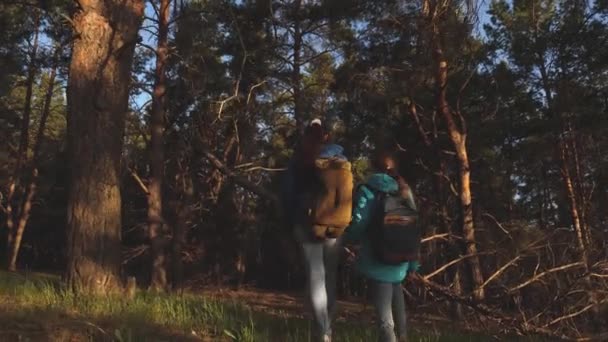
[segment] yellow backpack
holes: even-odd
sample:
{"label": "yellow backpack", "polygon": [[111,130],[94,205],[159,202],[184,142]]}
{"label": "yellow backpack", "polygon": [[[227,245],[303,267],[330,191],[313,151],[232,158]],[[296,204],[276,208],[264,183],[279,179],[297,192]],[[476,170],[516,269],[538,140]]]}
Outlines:
{"label": "yellow backpack", "polygon": [[327,159],[320,158],[315,161],[315,169],[320,183],[318,188],[313,196],[309,214],[310,219],[312,224],[313,234],[317,239],[334,238],[341,236],[346,228],[350,224],[352,215],[353,177],[351,169],[351,163],[344,159],[334,158]]}

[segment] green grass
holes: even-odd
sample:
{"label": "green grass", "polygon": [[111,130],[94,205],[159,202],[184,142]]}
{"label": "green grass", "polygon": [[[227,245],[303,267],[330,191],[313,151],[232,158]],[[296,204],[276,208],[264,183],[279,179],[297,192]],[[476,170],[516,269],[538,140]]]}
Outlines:
{"label": "green grass", "polygon": [[[310,322],[302,319],[253,311],[238,303],[213,299],[189,293],[174,295],[151,293],[142,290],[132,300],[121,297],[107,298],[76,296],[62,288],[58,279],[44,275],[25,276],[0,272],[0,328],[0,341],[36,341],[40,340],[61,341],[205,341],[310,341]],[[335,341],[353,342],[377,340],[370,319],[370,324],[340,322],[335,325]],[[429,331],[421,332],[412,329],[410,339],[414,341],[489,341],[491,337]]]}

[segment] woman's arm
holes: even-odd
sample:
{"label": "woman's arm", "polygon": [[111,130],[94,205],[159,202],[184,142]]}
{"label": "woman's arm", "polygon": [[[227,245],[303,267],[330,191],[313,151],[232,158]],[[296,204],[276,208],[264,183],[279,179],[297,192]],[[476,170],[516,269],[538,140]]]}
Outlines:
{"label": "woman's arm", "polygon": [[369,224],[372,216],[374,197],[374,193],[365,186],[360,186],[356,193],[353,205],[353,213],[351,223],[345,233],[345,238],[346,242],[353,243],[357,242],[361,239]]}

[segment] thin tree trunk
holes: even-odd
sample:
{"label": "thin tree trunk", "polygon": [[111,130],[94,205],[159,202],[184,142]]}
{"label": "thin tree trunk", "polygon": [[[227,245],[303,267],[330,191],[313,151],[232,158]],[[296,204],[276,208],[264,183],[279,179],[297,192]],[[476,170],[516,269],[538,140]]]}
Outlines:
{"label": "thin tree trunk", "polygon": [[102,294],[117,291],[120,286],[121,197],[120,192],[120,170],[133,55],[143,14],[144,0],[79,0],[81,7],[72,19],[78,36],[73,46],[72,57],[69,71],[68,96],[68,164],[71,172],[68,195],[67,218],[68,239],[66,280],[73,291]]}
{"label": "thin tree trunk", "polygon": [[183,282],[183,267],[182,254],[183,248],[186,242],[187,226],[188,220],[190,216],[190,205],[192,201],[194,191],[191,179],[189,177],[188,168],[184,166],[183,162],[178,156],[176,160],[175,174],[173,186],[173,198],[170,205],[175,218],[172,223],[173,233],[173,237],[171,241],[171,263],[172,287],[174,290],[180,288]]}
{"label": "thin tree trunk", "polygon": [[61,47],[58,46],[53,57],[53,67],[49,79],[49,83],[45,95],[43,109],[33,151],[33,155],[29,182],[27,186],[25,195],[21,205],[21,209],[19,213],[18,223],[12,241],[12,245],[8,245],[9,253],[9,270],[14,271],[17,269],[16,265],[19,252],[24,231],[29,220],[32,204],[33,197],[35,196],[38,174],[39,151],[44,135],[47,120],[50,114],[51,106],[55,85],[55,80],[61,51]]}
{"label": "thin tree trunk", "polygon": [[303,131],[304,127],[304,121],[302,116],[301,99],[301,60],[302,36],[300,18],[301,4],[301,0],[295,0],[295,10],[294,8],[295,18],[293,40],[294,40],[293,47],[293,60],[292,81],[294,104],[294,117],[296,124],[296,130],[300,135]]}
{"label": "thin tree trunk", "polygon": [[148,208],[149,236],[152,247],[152,273],[151,288],[158,290],[167,288],[167,275],[166,266],[164,221],[162,213],[162,184],[164,165],[164,157],[163,138],[165,127],[164,123],[166,98],[166,66],[168,58],[168,35],[170,7],[170,0],[161,0],[159,13],[158,42],[156,53],[156,65],[151,118],[151,144],[150,148],[151,174],[149,181]]}
{"label": "thin tree trunk", "polygon": [[574,181],[576,185],[575,189],[578,196],[577,197],[578,208],[580,213],[580,222],[584,240],[586,244],[587,248],[591,248],[591,237],[586,215],[587,211],[587,196],[583,182],[583,178],[582,173],[575,133],[572,129],[570,122],[569,124],[569,134],[570,150],[573,158],[575,175],[574,173]]}
{"label": "thin tree trunk", "polygon": [[546,210],[548,206],[549,201],[547,197],[547,172],[544,161],[541,165],[541,180],[539,194],[539,204],[540,208],[539,215],[539,223],[542,230],[548,226],[548,221]]}
{"label": "thin tree trunk", "polygon": [[562,139],[560,139],[559,146],[559,157],[561,165],[561,174],[567,193],[570,209],[572,221],[577,237],[577,241],[581,259],[588,267],[588,261],[587,248],[578,210],[578,206],[575,192],[568,164],[568,152],[566,142]]}
{"label": "thin tree trunk", "polygon": [[554,104],[551,85],[548,73],[545,64],[545,59],[543,53],[538,53],[538,65],[541,75],[541,79],[547,102],[548,108],[548,114],[549,118],[561,124],[561,134],[557,139],[558,156],[561,173],[569,203],[572,222],[577,236],[579,252],[580,256],[586,267],[588,267],[588,258],[587,247],[585,243],[585,234],[582,227],[579,212],[575,191],[569,169],[568,160],[569,156],[566,138],[566,130],[564,121],[558,109]]}
{"label": "thin tree trunk", "polygon": [[35,14],[35,24],[36,28],[34,36],[34,40],[29,58],[28,74],[26,82],[26,91],[25,100],[21,125],[21,132],[19,148],[18,152],[19,158],[16,170],[18,175],[21,173],[23,164],[26,161],[29,147],[29,131],[31,111],[31,107],[33,88],[37,71],[37,61],[36,63],[37,55],[40,20],[40,13],[36,9]]}
{"label": "thin tree trunk", "polygon": [[[433,54],[436,65],[436,73],[435,78],[437,89],[437,101],[438,111],[443,117],[447,125],[449,136],[454,146],[459,164],[460,192],[460,204],[462,224],[462,230],[464,237],[466,253],[469,255],[476,255],[477,253],[470,186],[470,169],[468,156],[466,146],[466,129],[464,119],[460,113],[457,113],[461,123],[461,129],[456,124],[452,111],[449,106],[447,100],[447,77],[448,63],[443,52],[441,32],[437,22],[437,18],[433,15],[431,18],[432,31]],[[474,288],[473,296],[477,300],[483,300],[485,296],[484,290],[481,286],[483,283],[483,277],[478,256],[474,256],[468,259],[471,270],[471,275]]]}
{"label": "thin tree trunk", "polygon": [[16,167],[9,183],[9,190],[7,198],[6,218],[7,234],[7,266],[10,271],[16,269],[12,264],[14,239],[16,234],[15,223],[17,219],[15,215],[20,215],[20,208],[14,214],[13,205],[13,198],[17,192],[21,192],[21,179],[23,172],[23,164],[28,160],[29,138],[29,133],[33,88],[37,71],[37,56],[40,22],[40,12],[35,9],[35,28],[34,37],[31,50],[29,56],[28,72],[26,80],[26,91],[21,121],[21,128]]}

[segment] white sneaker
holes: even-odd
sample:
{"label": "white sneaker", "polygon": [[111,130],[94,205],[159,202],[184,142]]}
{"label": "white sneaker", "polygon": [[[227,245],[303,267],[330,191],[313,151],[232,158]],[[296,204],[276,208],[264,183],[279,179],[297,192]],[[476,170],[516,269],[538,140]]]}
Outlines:
{"label": "white sneaker", "polygon": [[331,342],[331,337],[328,335],[324,335],[323,338],[323,342]]}

